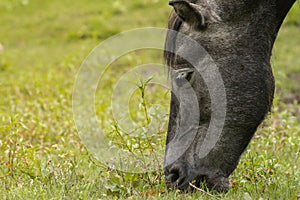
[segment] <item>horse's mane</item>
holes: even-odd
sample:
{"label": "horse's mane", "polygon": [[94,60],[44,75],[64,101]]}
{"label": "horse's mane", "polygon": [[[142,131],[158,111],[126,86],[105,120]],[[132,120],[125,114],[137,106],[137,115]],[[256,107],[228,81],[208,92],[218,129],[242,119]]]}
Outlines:
{"label": "horse's mane", "polygon": [[[171,13],[168,24],[168,30],[165,43],[164,58],[165,63],[170,67],[174,66],[173,65],[175,54],[173,53],[175,49],[175,45],[177,34],[173,32],[175,31],[178,32],[182,24],[182,20],[179,17],[174,11],[173,13]],[[171,30],[173,31],[170,31]]]}

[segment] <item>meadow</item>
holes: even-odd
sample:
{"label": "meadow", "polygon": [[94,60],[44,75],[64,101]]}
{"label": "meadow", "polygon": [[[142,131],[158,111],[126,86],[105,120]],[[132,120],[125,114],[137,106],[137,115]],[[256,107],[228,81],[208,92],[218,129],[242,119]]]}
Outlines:
{"label": "meadow", "polygon": [[[144,27],[165,27],[171,10],[166,0],[141,0],[89,1],[53,0],[49,1],[27,0],[1,0],[0,5],[0,176],[0,199],[212,199],[207,195],[198,191],[187,193],[166,190],[162,167],[142,173],[130,173],[111,168],[98,160],[88,151],[79,136],[74,121],[72,109],[72,93],[77,74],[81,64],[95,46],[109,37],[126,30]],[[241,159],[240,164],[231,177],[232,190],[225,194],[214,194],[214,199],[288,199],[293,200],[300,199],[300,43],[300,3],[297,2],[289,14],[281,29],[274,47],[272,61],[273,72],[276,78],[276,95],[272,111],[261,126]],[[153,133],[150,142],[137,133],[133,136],[120,131],[119,125],[113,119],[110,107],[110,97],[113,92],[113,86],[121,75],[133,67],[147,63],[162,63],[162,52],[155,50],[134,51],[120,58],[110,67],[96,93],[96,112],[101,126],[108,137],[121,147],[142,152],[163,148],[168,119],[167,112],[170,93],[164,88],[159,86],[151,87],[146,80],[139,80],[136,91],[130,98],[129,105],[132,119],[137,122],[140,127],[139,131],[147,131],[146,127],[155,119],[160,119],[160,131]],[[165,109],[166,113],[156,113],[155,109],[158,104]]]}

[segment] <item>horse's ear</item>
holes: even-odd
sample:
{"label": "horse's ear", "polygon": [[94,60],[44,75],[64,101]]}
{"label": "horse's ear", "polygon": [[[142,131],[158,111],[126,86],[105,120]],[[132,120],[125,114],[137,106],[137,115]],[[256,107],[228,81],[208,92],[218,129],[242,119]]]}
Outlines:
{"label": "horse's ear", "polygon": [[175,11],[177,14],[183,21],[196,28],[205,28],[209,22],[211,17],[209,15],[207,11],[200,6],[196,4],[188,2],[187,0],[170,0],[169,3],[169,5],[173,6]]}

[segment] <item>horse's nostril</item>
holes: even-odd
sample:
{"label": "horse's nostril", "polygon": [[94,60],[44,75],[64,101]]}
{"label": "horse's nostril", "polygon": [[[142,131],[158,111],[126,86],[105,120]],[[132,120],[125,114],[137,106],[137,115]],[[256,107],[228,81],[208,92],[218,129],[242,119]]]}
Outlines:
{"label": "horse's nostril", "polygon": [[183,184],[186,178],[186,176],[182,170],[179,169],[181,168],[174,168],[170,170],[169,169],[169,173],[166,177],[167,185],[168,183],[169,187],[177,187],[181,185],[182,185],[182,182]]}
{"label": "horse's nostril", "polygon": [[170,171],[170,173],[167,178],[169,182],[173,183],[177,181],[178,180],[180,176],[179,171],[178,169],[172,169],[174,170]]}

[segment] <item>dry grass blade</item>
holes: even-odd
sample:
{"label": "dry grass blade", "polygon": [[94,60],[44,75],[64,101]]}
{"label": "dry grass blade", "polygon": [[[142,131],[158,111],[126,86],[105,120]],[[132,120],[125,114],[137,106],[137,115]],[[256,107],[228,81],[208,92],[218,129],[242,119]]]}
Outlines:
{"label": "dry grass blade", "polygon": [[202,193],[203,193],[208,196],[216,199],[220,200],[220,198],[216,197],[213,195],[197,187],[191,183],[189,183],[190,186],[199,191]]}

